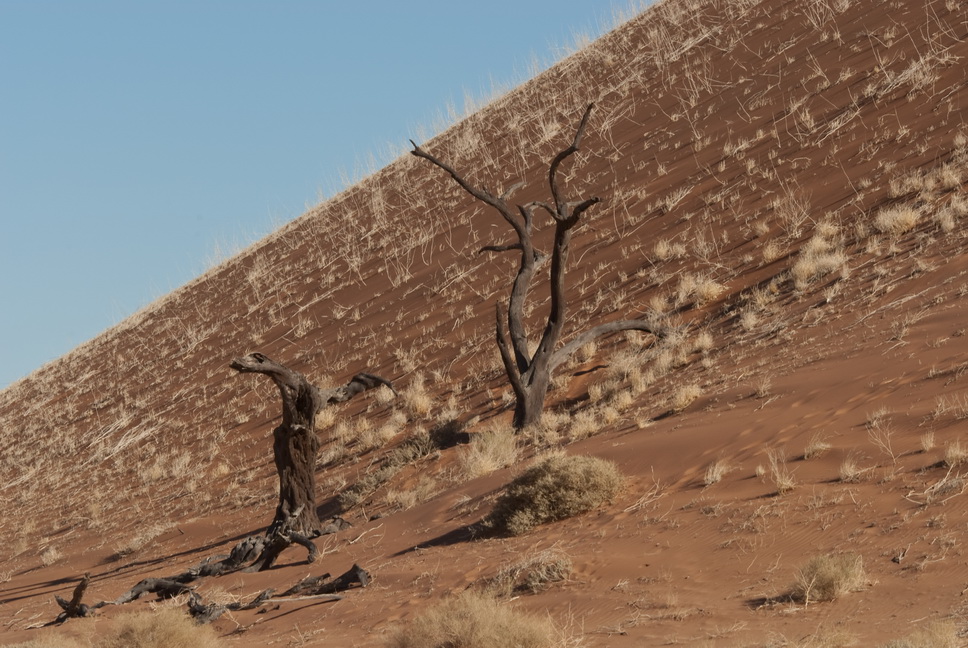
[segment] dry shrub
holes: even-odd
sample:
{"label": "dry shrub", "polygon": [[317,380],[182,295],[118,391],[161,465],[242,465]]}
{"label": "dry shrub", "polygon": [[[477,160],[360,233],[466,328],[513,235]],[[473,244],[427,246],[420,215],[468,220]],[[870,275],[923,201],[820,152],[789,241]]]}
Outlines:
{"label": "dry shrub", "polygon": [[968,450],[958,440],[950,442],[946,447],[943,460],[945,465],[952,467],[957,467],[968,463]]}
{"label": "dry shrub", "polygon": [[883,648],[957,648],[962,645],[958,638],[957,630],[950,622],[940,621],[933,621],[902,639],[889,641]]}
{"label": "dry shrub", "polygon": [[198,625],[179,608],[166,608],[153,612],[134,613],[119,617],[113,632],[95,643],[95,648],[183,648],[189,646],[193,648],[217,648],[224,645],[211,627]]}
{"label": "dry shrub", "polygon": [[428,392],[422,375],[418,375],[412,381],[408,388],[403,392],[402,396],[403,404],[407,411],[416,419],[428,418],[433,406],[433,398]]}
{"label": "dry shrub", "polygon": [[492,578],[486,580],[484,584],[486,591],[498,596],[510,596],[522,593],[535,593],[543,591],[553,585],[567,580],[572,570],[572,562],[568,555],[556,549],[548,549],[503,568]]}
{"label": "dry shrub", "polygon": [[553,645],[554,633],[550,623],[546,620],[527,615],[494,598],[471,592],[466,592],[459,596],[445,601],[429,610],[392,634],[389,643],[390,648],[491,648],[502,646],[521,648],[549,648]]}
{"label": "dry shrub", "polygon": [[706,486],[710,486],[721,481],[726,474],[732,470],[732,466],[724,458],[718,458],[708,465],[704,473],[703,484]]}
{"label": "dry shrub", "polygon": [[797,639],[789,639],[781,635],[770,641],[765,648],[850,648],[860,645],[856,637],[847,631],[834,628],[820,627],[816,632]]}
{"label": "dry shrub", "polygon": [[676,389],[671,398],[670,408],[673,412],[678,413],[684,410],[698,398],[703,393],[701,388],[698,384],[694,384],[682,385]]}
{"label": "dry shrub", "polygon": [[858,483],[864,479],[866,475],[871,469],[869,468],[862,468],[854,457],[848,455],[841,464],[839,471],[839,478],[842,483]]}
{"label": "dry shrub", "polygon": [[796,261],[791,269],[791,275],[797,288],[804,289],[812,282],[817,279],[844,268],[847,262],[846,253],[841,249],[838,240],[827,239],[819,230],[801,249]]}
{"label": "dry shrub", "polygon": [[474,436],[470,444],[459,451],[458,457],[462,473],[466,479],[472,479],[511,465],[517,460],[519,453],[515,431],[509,426],[494,426]]}
{"label": "dry shrub", "polygon": [[921,214],[917,208],[909,205],[897,205],[880,210],[875,218],[874,226],[877,231],[894,236],[898,236],[915,228],[920,220]]}
{"label": "dry shrub", "polygon": [[804,450],[803,456],[805,460],[815,458],[821,456],[831,448],[831,444],[827,441],[821,433],[816,433],[811,438]]}
{"label": "dry shrub", "polygon": [[813,557],[798,572],[790,593],[791,598],[806,604],[822,601],[832,601],[847,593],[860,589],[865,583],[867,578],[862,557],[853,553],[840,553],[838,554],[824,554]]}
{"label": "dry shrub", "polygon": [[3,644],[4,648],[87,648],[90,644],[81,642],[75,639],[54,633],[48,633],[25,642],[14,644]]}
{"label": "dry shrub", "polygon": [[778,494],[784,494],[793,490],[796,486],[796,481],[791,471],[787,468],[785,454],[782,450],[776,449],[768,451],[769,471],[771,480],[776,487]]}
{"label": "dry shrub", "polygon": [[507,485],[504,492],[496,502],[493,510],[485,520],[485,525],[497,532],[514,536],[523,534],[539,524],[560,520],[586,512],[613,498],[621,486],[622,477],[614,463],[596,457],[580,456],[570,456],[561,454],[551,456],[537,463]]}
{"label": "dry shrub", "polygon": [[107,634],[92,643],[82,642],[60,634],[43,635],[27,642],[7,646],[7,648],[80,648],[85,645],[94,648],[217,648],[225,645],[211,627],[196,624],[181,608],[170,607],[151,612],[130,613],[118,617]]}

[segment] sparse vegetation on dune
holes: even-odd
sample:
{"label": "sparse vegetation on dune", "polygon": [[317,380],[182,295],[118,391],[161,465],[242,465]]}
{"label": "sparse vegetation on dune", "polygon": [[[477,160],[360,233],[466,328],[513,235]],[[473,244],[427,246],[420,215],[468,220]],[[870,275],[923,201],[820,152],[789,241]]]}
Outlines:
{"label": "sparse vegetation on dune", "polygon": [[[450,620],[467,632],[509,610],[530,610],[526,628],[571,614],[580,639],[591,648],[658,643],[729,646],[945,646],[968,629],[962,597],[968,454],[960,437],[966,415],[968,288],[968,126],[965,122],[968,4],[948,0],[826,1],[666,0],[421,145],[480,185],[501,191],[521,180],[515,196],[533,209],[535,274],[551,271],[550,212],[534,204],[548,188],[548,163],[574,139],[577,117],[594,102],[580,146],[560,169],[561,195],[602,197],[571,235],[563,346],[576,346],[549,380],[542,417],[516,431],[506,362],[494,350],[494,303],[519,265],[479,248],[514,243],[499,236],[501,222],[445,175],[407,154],[68,355],[0,393],[0,613],[9,640],[48,646],[36,627],[56,616],[52,598],[90,570],[90,596],[111,600],[141,578],[165,576],[224,549],[266,522],[280,483],[266,452],[280,392],[271,384],[232,376],[230,357],[254,349],[281,359],[324,391],[364,370],[393,380],[401,397],[385,389],[318,414],[317,509],[321,521],[340,513],[351,527],[317,539],[321,558],[311,566],[288,552],[273,571],[196,584],[244,601],[273,581],[323,573],[335,559],[372,570],[376,586],[347,593],[357,600],[236,612],[214,624],[237,645],[376,645],[403,619],[397,646],[435,645]],[[666,337],[627,332],[586,340],[570,333],[625,317],[662,324]],[[535,290],[521,305],[520,333],[542,334],[553,297]],[[804,564],[791,595],[777,598],[804,547],[843,547],[849,551]],[[113,633],[114,613],[101,612],[88,646]],[[473,585],[518,601],[447,596]],[[532,359],[537,349],[518,339],[511,352]],[[479,535],[482,516],[505,537]],[[486,645],[513,645],[513,630]]]}
{"label": "sparse vegetation on dune", "polygon": [[806,604],[833,601],[846,594],[859,589],[866,585],[867,576],[863,564],[863,557],[854,553],[837,553],[835,554],[824,554],[813,557],[800,568],[790,594],[792,599]]}
{"label": "sparse vegetation on dune", "polygon": [[506,603],[485,595],[466,592],[461,595],[445,601],[430,609],[391,635],[388,645],[392,648],[447,648],[457,646],[464,648],[491,648],[497,646],[514,646],[520,648],[551,648],[554,644],[555,635],[548,620],[521,613]]}
{"label": "sparse vegetation on dune", "polygon": [[540,524],[565,519],[588,511],[612,499],[617,493],[622,483],[621,475],[613,463],[595,457],[579,456],[553,455],[538,462],[508,484],[485,521],[485,526],[493,531],[514,536],[523,534]]}
{"label": "sparse vegetation on dune", "polygon": [[7,648],[188,648],[219,648],[226,645],[211,627],[198,625],[181,609],[166,607],[156,611],[131,613],[119,617],[111,623],[111,628],[99,638],[89,641],[74,639],[64,634],[52,631],[41,637],[20,644],[6,644]]}

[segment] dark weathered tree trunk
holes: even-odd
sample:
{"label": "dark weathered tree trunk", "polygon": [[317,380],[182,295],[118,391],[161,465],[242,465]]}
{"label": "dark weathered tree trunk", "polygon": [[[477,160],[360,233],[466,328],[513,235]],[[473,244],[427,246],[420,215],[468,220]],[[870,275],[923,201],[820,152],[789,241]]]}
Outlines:
{"label": "dark weathered tree trunk", "polygon": [[[578,224],[583,213],[601,200],[597,196],[569,202],[561,192],[558,180],[558,171],[561,164],[578,151],[593,107],[589,105],[584,113],[572,143],[557,154],[550,164],[548,179],[553,203],[537,201],[517,206],[517,214],[507,202],[511,194],[524,183],[519,183],[498,196],[483,188],[472,185],[450,166],[423,150],[413,142],[412,155],[425,159],[446,172],[466,191],[478,200],[496,209],[515,232],[518,242],[510,245],[488,245],[482,251],[520,251],[521,259],[506,309],[498,304],[496,328],[497,343],[507,375],[515,394],[516,401],[513,425],[519,429],[539,421],[554,370],[579,347],[603,335],[622,330],[640,330],[662,336],[665,330],[654,322],[640,319],[611,322],[585,331],[566,344],[559,346],[566,318],[566,307],[564,277],[572,228]],[[544,330],[535,351],[530,353],[524,320],[525,302],[540,255],[534,248],[532,236],[533,216],[536,209],[545,210],[555,221],[554,243],[551,256],[550,287],[551,304]]]}
{"label": "dark weathered tree trunk", "polygon": [[282,401],[282,422],[274,431],[273,453],[279,480],[279,499],[274,518],[266,536],[271,536],[296,515],[290,529],[297,539],[302,536],[313,536],[319,533],[320,527],[315,500],[315,465],[320,443],[315,430],[315,417],[319,410],[333,403],[345,401],[362,392],[382,384],[392,388],[391,384],[385,379],[366,373],[357,374],[347,385],[326,390],[320,390],[309,382],[302,374],[273,361],[261,353],[254,353],[233,360],[230,366],[241,373],[260,373],[269,377],[279,388]]}

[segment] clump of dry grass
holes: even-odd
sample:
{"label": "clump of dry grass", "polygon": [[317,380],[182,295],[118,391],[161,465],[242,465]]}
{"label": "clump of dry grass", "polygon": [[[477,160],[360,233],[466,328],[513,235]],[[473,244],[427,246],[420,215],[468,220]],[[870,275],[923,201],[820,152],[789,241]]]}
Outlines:
{"label": "clump of dry grass", "polygon": [[402,470],[404,466],[411,464],[429,455],[439,449],[441,430],[449,430],[451,426],[445,425],[430,432],[419,430],[386,455],[377,469],[365,475],[358,481],[339,494],[337,500],[344,512],[363,502]]}
{"label": "clump of dry grass", "polygon": [[384,499],[385,503],[392,508],[403,510],[407,510],[417,505],[433,498],[440,490],[440,486],[436,478],[428,476],[422,476],[412,488],[406,489],[388,489]]}
{"label": "clump of dry grass", "polygon": [[675,390],[671,398],[670,408],[673,412],[678,413],[684,410],[698,398],[702,393],[702,388],[697,384],[694,383],[686,385],[682,385]]}
{"label": "clump of dry grass", "polygon": [[594,457],[557,454],[540,461],[508,484],[489,515],[485,518],[484,525],[496,532],[514,536],[523,534],[539,524],[560,520],[586,512],[613,498],[622,484],[622,477],[615,465],[608,461]]}
{"label": "clump of dry grass", "polygon": [[946,445],[943,460],[945,465],[949,467],[957,467],[968,463],[968,450],[962,445],[960,441],[955,440]]}
{"label": "clump of dry grass", "polygon": [[815,556],[799,569],[790,592],[790,597],[805,604],[820,602],[832,601],[847,593],[860,589],[866,582],[867,577],[861,556],[854,553],[832,553]]}
{"label": "clump of dry grass", "polygon": [[768,451],[769,472],[770,478],[777,489],[777,494],[784,494],[793,490],[796,486],[796,481],[791,471],[787,468],[786,464],[785,453],[781,450],[776,449]]}
{"label": "clump of dry grass", "polygon": [[781,634],[775,637],[763,648],[850,648],[859,645],[856,636],[842,629],[824,627],[820,627],[816,632],[797,639],[789,639]]}
{"label": "clump of dry grass", "polygon": [[839,229],[832,223],[826,221],[818,225],[813,237],[803,245],[791,270],[791,276],[796,287],[801,290],[805,288],[816,279],[823,277],[838,270],[845,268],[847,261],[847,256],[843,249]]}
{"label": "clump of dry grass", "polygon": [[40,555],[41,563],[46,567],[52,565],[57,562],[63,557],[60,551],[55,546],[48,546]]}
{"label": "clump of dry grass", "polygon": [[722,458],[718,458],[708,465],[704,473],[703,484],[706,486],[710,486],[721,481],[723,477],[731,471],[732,467],[729,462]]}
{"label": "clump of dry grass", "polygon": [[23,643],[8,645],[7,648],[79,648],[83,646],[94,648],[217,648],[225,645],[211,627],[196,624],[181,608],[168,607],[156,611],[132,613],[119,616],[106,635],[91,642],[84,642],[59,634],[44,635]]}
{"label": "clump of dry grass", "polygon": [[404,406],[411,415],[416,419],[421,419],[429,417],[433,406],[433,399],[427,390],[422,375],[418,375],[411,382],[409,386],[404,392],[402,396]]}
{"label": "clump of dry grass", "polygon": [[952,623],[944,621],[934,621],[916,630],[905,638],[890,641],[882,648],[957,648],[962,645],[958,637],[957,630]]}
{"label": "clump of dry grass", "polygon": [[831,445],[821,433],[816,433],[811,438],[804,450],[803,459],[812,459],[820,456],[830,449]]}
{"label": "clump of dry grass", "polygon": [[458,456],[461,472],[466,479],[472,479],[511,465],[516,461],[520,453],[516,434],[510,426],[499,426],[495,425],[478,434],[474,435],[469,445],[460,449]]}
{"label": "clump of dry grass", "polygon": [[468,591],[457,597],[449,599],[434,607],[391,634],[388,644],[391,648],[491,648],[498,646],[513,646],[517,648],[550,648],[554,641],[554,631],[549,621],[527,615],[494,598]]}
{"label": "clump of dry grass", "polygon": [[3,648],[89,648],[91,643],[81,643],[79,640],[56,633],[51,632],[25,642],[14,644],[4,644]]}
{"label": "clump of dry grass", "polygon": [[875,218],[874,225],[875,229],[879,232],[893,236],[899,236],[915,228],[921,217],[921,213],[919,209],[910,205],[894,205],[880,210]]}
{"label": "clump of dry grass", "polygon": [[871,468],[863,468],[859,465],[857,460],[852,456],[848,456],[842,461],[839,471],[839,478],[842,483],[858,483],[863,480]]}
{"label": "clump of dry grass", "polygon": [[126,538],[124,542],[116,547],[113,558],[118,559],[134,553],[138,551],[148,544],[155,538],[173,528],[174,524],[166,522],[151,524],[132,536]]}
{"label": "clump of dry grass", "polygon": [[189,645],[195,648],[217,648],[223,644],[211,627],[198,625],[179,608],[165,608],[154,612],[135,613],[119,617],[114,631],[106,637],[96,642],[95,648],[182,648]]}
{"label": "clump of dry grass", "polygon": [[484,584],[486,591],[498,596],[510,596],[521,593],[536,593],[547,589],[554,584],[567,580],[572,570],[571,558],[557,549],[547,549],[503,568],[492,578],[487,579]]}
{"label": "clump of dry grass", "polygon": [[713,300],[725,291],[725,287],[707,275],[688,273],[682,273],[676,290],[675,301],[679,306],[693,301],[699,307]]}

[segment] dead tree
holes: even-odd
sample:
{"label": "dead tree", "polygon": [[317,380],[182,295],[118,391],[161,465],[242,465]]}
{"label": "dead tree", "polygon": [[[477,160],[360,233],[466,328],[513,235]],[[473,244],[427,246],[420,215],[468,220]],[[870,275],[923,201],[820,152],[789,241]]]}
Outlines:
{"label": "dead tree", "polygon": [[[478,200],[496,209],[515,232],[517,243],[485,246],[481,251],[520,251],[520,262],[506,310],[499,302],[496,315],[496,339],[506,373],[513,389],[516,400],[513,424],[518,429],[539,421],[554,370],[578,348],[606,334],[624,330],[640,330],[659,336],[664,334],[664,329],[652,321],[639,319],[614,321],[596,326],[579,334],[563,345],[559,345],[566,319],[565,273],[572,230],[578,225],[583,214],[602,199],[595,196],[579,200],[568,200],[562,191],[558,176],[560,165],[578,151],[594,104],[586,108],[571,145],[561,151],[551,160],[548,178],[552,203],[537,201],[517,206],[515,211],[508,203],[511,194],[524,184],[520,182],[499,195],[471,184],[455,169],[422,149],[411,140],[413,155],[427,160],[447,173],[467,192]],[[555,226],[550,275],[550,309],[540,341],[534,351],[530,352],[525,323],[525,303],[539,260],[543,259],[533,245],[533,223],[536,210],[543,210],[553,218]]]}
{"label": "dead tree", "polygon": [[279,388],[282,402],[282,423],[273,431],[274,439],[273,448],[275,464],[279,478],[279,500],[274,519],[265,536],[272,537],[287,524],[286,534],[301,544],[303,538],[318,535],[321,530],[315,502],[315,466],[320,443],[315,430],[315,418],[318,411],[331,404],[346,401],[360,393],[380,385],[392,386],[390,382],[380,377],[365,373],[358,374],[346,385],[321,391],[308,381],[302,374],[273,361],[261,353],[253,353],[233,360],[229,366],[242,373],[260,373],[269,377]]}

